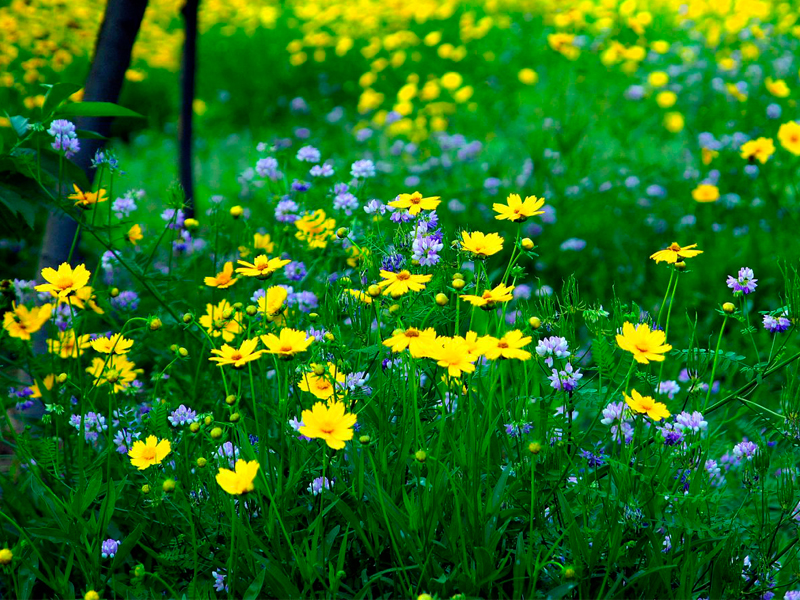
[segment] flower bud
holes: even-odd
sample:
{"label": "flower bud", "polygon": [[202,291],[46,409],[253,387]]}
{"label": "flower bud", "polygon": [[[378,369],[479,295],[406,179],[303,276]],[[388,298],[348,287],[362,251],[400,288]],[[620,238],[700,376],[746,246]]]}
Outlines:
{"label": "flower bud", "polygon": [[321,376],[324,374],[325,370],[324,366],[319,364],[314,364],[313,367],[313,371],[316,376]]}
{"label": "flower bud", "polygon": [[141,488],[141,492],[146,495],[150,493],[151,492],[151,488],[149,484],[143,484]]}
{"label": "flower bud", "polygon": [[62,384],[67,381],[68,377],[67,373],[63,372],[59,374],[57,378],[57,383]]}
{"label": "flower bud", "polygon": [[234,310],[236,311],[240,311],[242,310],[244,305],[243,304],[242,302],[237,302],[232,305]]}
{"label": "flower bud", "polygon": [[234,219],[238,219],[242,216],[243,212],[244,212],[242,207],[238,205],[234,206],[230,209],[230,214]]}
{"label": "flower bud", "polygon": [[346,238],[348,234],[348,229],[345,227],[340,227],[336,232],[337,237],[340,239]]}
{"label": "flower bud", "polygon": [[423,463],[426,461],[427,457],[427,453],[423,450],[419,450],[414,454],[415,458],[418,462]]}
{"label": "flower bud", "polygon": [[308,314],[309,319],[314,322],[318,320],[319,318],[319,314],[314,312]]}
{"label": "flower bud", "polygon": [[736,310],[736,308],[734,304],[730,302],[727,302],[722,305],[722,310],[727,314],[733,314]]}
{"label": "flower bud", "polygon": [[451,283],[452,287],[456,290],[461,290],[465,287],[466,283],[463,279],[454,279]]}
{"label": "flower bud", "polygon": [[175,479],[170,478],[163,481],[162,488],[165,493],[170,493],[174,492],[176,485]]}
{"label": "flower bud", "polygon": [[368,444],[370,441],[370,436],[368,435],[363,435],[359,437],[359,442],[362,444]]}
{"label": "flower bud", "polygon": [[237,399],[235,395],[228,395],[225,399],[226,404],[231,405],[235,404],[236,400]]}
{"label": "flower bud", "polygon": [[531,442],[528,447],[528,448],[531,453],[531,454],[538,455],[541,451],[541,444],[538,442]]}
{"label": "flower bud", "polygon": [[464,276],[459,271],[452,276],[452,279],[457,279],[464,280]]}
{"label": "flower bud", "polygon": [[380,287],[374,284],[369,286],[367,291],[368,295],[374,298],[380,295],[381,291]]}
{"label": "flower bud", "polygon": [[529,238],[526,237],[521,240],[520,244],[523,249],[528,251],[532,250],[535,246],[534,242]]}
{"label": "flower bud", "polygon": [[236,412],[231,414],[229,418],[230,422],[235,423],[239,421],[241,417],[240,413]]}
{"label": "flower bud", "polygon": [[199,221],[193,218],[186,218],[184,221],[184,226],[185,228],[190,230],[195,229],[200,226],[199,225]]}
{"label": "flower bud", "polygon": [[576,569],[572,566],[566,566],[563,572],[563,577],[570,580],[575,578],[577,574]]}
{"label": "flower bud", "polygon": [[251,317],[255,316],[257,314],[258,310],[256,306],[254,305],[248,305],[245,310],[246,314]]}
{"label": "flower bud", "polygon": [[170,351],[174,353],[178,351],[178,347],[177,344],[173,344],[171,345],[170,346]]}
{"label": "flower bud", "polygon": [[196,433],[198,432],[200,428],[200,424],[196,422],[192,423],[191,423],[189,428],[192,433]]}
{"label": "flower bud", "polygon": [[185,324],[188,324],[192,322],[193,318],[192,314],[187,312],[183,315],[182,319]]}
{"label": "flower bud", "polygon": [[119,288],[115,287],[110,290],[109,295],[114,298],[118,297],[120,293],[120,292]]}
{"label": "flower bud", "polygon": [[188,357],[188,353],[189,354],[187,349],[183,347],[179,347],[178,350],[178,354],[183,358],[184,358]]}
{"label": "flower bud", "polygon": [[197,466],[200,468],[204,468],[207,464],[207,460],[203,457],[199,457],[196,462]]}
{"label": "flower bud", "polygon": [[233,314],[233,309],[232,307],[228,307],[223,311],[222,315],[223,319],[228,320],[232,318]]}
{"label": "flower bud", "polygon": [[223,433],[222,429],[220,427],[216,427],[211,430],[210,434],[212,438],[212,439],[217,440],[221,438]]}
{"label": "flower bud", "polygon": [[204,420],[205,425],[211,425],[212,421],[212,420],[211,416],[206,416]]}
{"label": "flower bud", "polygon": [[529,319],[529,325],[535,330],[541,327],[541,322],[540,318],[534,316]]}
{"label": "flower bud", "polygon": [[449,302],[449,298],[443,293],[438,293],[435,297],[435,301],[437,305],[441,307],[446,306]]}
{"label": "flower bud", "polygon": [[399,304],[394,304],[389,307],[389,311],[392,315],[393,314],[399,311],[401,307],[400,306]]}
{"label": "flower bud", "polygon": [[13,558],[13,553],[9,548],[0,549],[0,565],[7,565],[11,563]]}
{"label": "flower bud", "polygon": [[98,593],[94,590],[88,590],[84,596],[84,600],[100,600],[100,597]]}
{"label": "flower bud", "polygon": [[679,271],[683,271],[685,270],[687,265],[685,261],[679,261],[674,264],[675,269]]}
{"label": "flower bud", "polygon": [[162,326],[162,321],[158,318],[154,318],[150,320],[149,324],[149,328],[151,331],[155,331],[161,328]]}

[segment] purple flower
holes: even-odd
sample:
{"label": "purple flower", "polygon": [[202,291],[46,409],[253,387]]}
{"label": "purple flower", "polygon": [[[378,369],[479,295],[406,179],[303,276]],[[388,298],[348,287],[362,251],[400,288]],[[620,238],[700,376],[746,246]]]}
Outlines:
{"label": "purple flower", "polygon": [[693,433],[698,433],[707,429],[708,424],[701,413],[697,411],[690,413],[683,411],[675,417],[676,427],[680,428],[686,434],[687,430]]}
{"label": "purple flower", "polygon": [[667,395],[669,399],[673,399],[675,394],[680,393],[680,387],[676,381],[669,380],[663,381],[658,384],[656,391],[658,394]]}
{"label": "purple flower", "polygon": [[307,490],[315,496],[321,493],[323,489],[331,489],[333,484],[336,480],[331,480],[326,477],[316,477],[311,483],[308,487]]}
{"label": "purple flower", "polygon": [[629,422],[630,417],[625,402],[619,402],[617,403],[610,403],[602,410],[603,418],[600,422],[605,425],[610,425],[612,436],[615,441],[620,441],[624,439],[625,443],[630,443],[633,438],[633,429]]}
{"label": "purple flower", "polygon": [[417,236],[412,243],[412,259],[418,261],[421,266],[434,266],[439,262],[440,258],[438,253],[444,248],[443,243],[433,236]]}
{"label": "purple flower", "polygon": [[551,386],[556,390],[562,390],[568,392],[574,391],[577,386],[577,381],[581,379],[583,376],[579,369],[574,369],[569,361],[561,371],[552,368],[552,374],[548,378],[551,382]]}
{"label": "purple flower", "polygon": [[311,146],[304,146],[298,150],[296,157],[298,161],[313,163],[319,163],[321,159],[321,154],[319,150]]}
{"label": "purple flower", "polygon": [[763,320],[764,329],[771,333],[780,333],[786,331],[791,325],[791,321],[787,318],[783,316],[780,316],[776,318],[771,315],[764,315]]}
{"label": "purple flower", "polygon": [[533,425],[531,423],[517,422],[515,423],[509,423],[505,424],[505,433],[509,436],[513,438],[519,437],[527,434],[533,429]]}
{"label": "purple flower", "polygon": [[364,207],[364,211],[368,214],[373,214],[378,213],[381,215],[383,215],[389,207],[380,201],[376,199],[371,199]]}
{"label": "purple flower", "polygon": [[756,290],[758,280],[754,278],[754,273],[752,269],[746,267],[740,269],[738,273],[738,277],[728,276],[727,281],[727,285],[729,288],[734,290],[734,293],[738,293],[749,294]]}
{"label": "purple flower", "polygon": [[314,327],[310,327],[307,333],[309,337],[313,337],[315,341],[320,342],[324,340],[324,337],[327,332],[324,328],[316,329]]}
{"label": "purple flower", "polygon": [[280,175],[278,171],[278,160],[272,157],[265,157],[267,158],[262,158],[257,161],[255,169],[259,176],[264,177],[268,177],[273,180],[279,179]]}
{"label": "purple flower", "polygon": [[83,417],[83,423],[80,415],[74,414],[70,416],[70,424],[80,433],[83,428],[86,442],[93,442],[97,440],[100,433],[108,429],[105,417],[99,414],[90,411]]}
{"label": "purple flower", "polygon": [[399,254],[393,254],[383,258],[381,264],[381,270],[389,271],[393,272],[397,272],[401,270],[405,264],[405,257]]}
{"label": "purple flower", "polygon": [[587,460],[588,467],[592,468],[596,468],[601,467],[605,464],[605,456],[603,450],[599,447],[597,453],[594,453],[588,450],[580,450],[579,455]]}
{"label": "purple flower", "polygon": [[132,291],[123,291],[116,297],[112,297],[110,300],[110,304],[116,309],[122,311],[128,311],[133,312],[138,308],[139,302],[139,297],[137,293]]}
{"label": "purple flower", "polygon": [[101,546],[101,558],[114,558],[122,541],[109,538],[104,541]]}
{"label": "purple flower", "polygon": [[334,210],[342,210],[347,216],[351,216],[358,207],[358,202],[356,197],[351,193],[346,191],[336,195],[333,200],[333,206]]}
{"label": "purple flower", "polygon": [[213,571],[211,573],[215,580],[214,585],[214,589],[218,592],[224,591],[228,592],[228,587],[225,583],[226,575],[224,571]]}
{"label": "purple flower", "polygon": [[216,453],[219,458],[223,459],[227,459],[231,469],[233,469],[236,461],[239,457],[239,449],[233,445],[230,441],[227,441],[218,448]]}
{"label": "purple flower", "polygon": [[315,165],[310,169],[309,174],[313,177],[325,177],[325,178],[333,176],[335,172],[333,168],[330,164],[326,163],[322,165]]}
{"label": "purple flower", "polygon": [[709,480],[712,486],[719,487],[725,483],[725,479],[716,460],[708,459],[705,464],[705,469],[709,477]]}
{"label": "purple flower", "polygon": [[176,209],[170,208],[163,211],[160,217],[170,225],[167,226],[171,229],[181,229],[184,225],[185,216],[182,209]]}
{"label": "purple flower", "polygon": [[677,445],[683,442],[684,436],[682,430],[678,427],[670,423],[666,423],[657,430],[663,435],[665,446],[672,446]]}
{"label": "purple flower", "polygon": [[752,459],[758,451],[758,446],[754,443],[744,439],[743,441],[735,445],[733,449],[733,454],[736,458],[741,459],[752,460]]}
{"label": "purple flower", "polygon": [[539,341],[536,348],[537,355],[541,357],[545,357],[545,363],[551,368],[553,364],[553,357],[560,358],[567,358],[570,354],[567,340],[562,337],[552,336]]}
{"label": "purple flower", "polygon": [[53,121],[47,132],[54,137],[54,141],[51,143],[51,147],[57,152],[64,152],[64,156],[68,159],[80,150],[80,146],[74,124],[67,120],[59,119]]}
{"label": "purple flower", "polygon": [[[294,418],[289,420],[289,424],[292,428],[294,430],[299,432],[299,429],[304,426],[303,421]],[[304,435],[300,434],[298,439],[306,441],[311,441],[311,439]]]}
{"label": "purple flower", "polygon": [[178,409],[172,412],[168,419],[172,426],[179,426],[187,423],[191,424],[197,421],[197,413],[193,410],[186,407],[185,405],[181,404]]}
{"label": "purple flower", "polygon": [[286,198],[278,202],[275,211],[275,217],[277,221],[292,223],[300,218],[296,213],[300,210],[298,204],[290,199]]}
{"label": "purple flower", "polygon": [[371,395],[373,390],[367,384],[370,378],[370,374],[363,372],[358,372],[347,374],[345,378],[344,387],[349,391],[354,392],[359,388],[365,395]]}
{"label": "purple flower", "polygon": [[561,251],[580,251],[586,247],[587,241],[577,238],[569,238],[562,243],[560,247]]}
{"label": "purple flower", "polygon": [[291,185],[291,190],[299,192],[303,192],[307,191],[311,188],[311,184],[307,182],[296,179],[294,179]]}
{"label": "purple flower", "polygon": [[139,438],[139,432],[132,432],[125,428],[118,430],[113,439],[113,443],[117,446],[117,452],[121,454],[126,454],[131,448],[133,444],[134,438]]}
{"label": "purple flower", "polygon": [[353,178],[357,179],[361,178],[362,179],[374,177],[376,172],[374,162],[368,159],[363,159],[357,161],[352,164],[350,173]]}
{"label": "purple flower", "polygon": [[292,261],[284,267],[284,273],[289,280],[294,281],[300,281],[306,276],[307,272],[305,265],[301,262],[297,261]]}
{"label": "purple flower", "polygon": [[128,192],[123,196],[116,199],[112,204],[112,210],[114,211],[116,218],[121,219],[127,218],[137,207],[135,200],[134,193]]}
{"label": "purple flower", "polygon": [[784,596],[783,600],[800,600],[800,590],[790,590],[792,591],[787,591]]}

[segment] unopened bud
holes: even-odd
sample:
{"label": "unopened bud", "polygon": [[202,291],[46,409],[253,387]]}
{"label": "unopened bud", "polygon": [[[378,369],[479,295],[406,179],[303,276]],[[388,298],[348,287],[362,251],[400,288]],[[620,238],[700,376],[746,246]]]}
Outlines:
{"label": "unopened bud", "polygon": [[210,434],[212,438],[212,439],[217,440],[221,438],[223,433],[221,428],[220,427],[216,427],[211,430]]}
{"label": "unopened bud", "polygon": [[414,454],[415,458],[418,462],[423,463],[426,461],[427,457],[427,453],[423,450],[419,450]]}
{"label": "unopened bud", "polygon": [[523,249],[528,251],[532,250],[535,246],[534,242],[529,238],[526,237],[521,240],[520,244]]}
{"label": "unopened bud", "polygon": [[463,279],[454,279],[451,283],[452,287],[456,290],[461,290],[465,287],[466,283]]}
{"label": "unopened bud", "polygon": [[533,329],[537,329],[540,328],[542,323],[540,318],[534,316],[529,319],[529,324]]}
{"label": "unopened bud", "polygon": [[175,480],[171,478],[165,480],[162,485],[162,488],[165,493],[171,493],[175,490],[176,484]]}
{"label": "unopened bud", "polygon": [[435,297],[435,301],[437,305],[441,307],[446,306],[449,302],[449,298],[443,293],[438,293]]}
{"label": "unopened bud", "polygon": [[151,331],[155,331],[161,328],[163,324],[162,325],[162,321],[158,318],[154,318],[150,320],[149,324],[149,328]]}
{"label": "unopened bud", "polygon": [[244,212],[242,207],[238,205],[234,206],[230,209],[230,215],[235,219],[237,219],[241,217],[243,213]]}
{"label": "unopened bud", "polygon": [[727,314],[733,314],[736,310],[736,308],[734,304],[730,302],[727,302],[722,305],[722,310]]}
{"label": "unopened bud", "polygon": [[237,399],[235,395],[228,395],[225,399],[226,404],[231,405],[235,404],[236,400]]}
{"label": "unopened bud", "polygon": [[381,291],[380,287],[374,284],[369,286],[367,291],[368,295],[374,298],[380,295]]}

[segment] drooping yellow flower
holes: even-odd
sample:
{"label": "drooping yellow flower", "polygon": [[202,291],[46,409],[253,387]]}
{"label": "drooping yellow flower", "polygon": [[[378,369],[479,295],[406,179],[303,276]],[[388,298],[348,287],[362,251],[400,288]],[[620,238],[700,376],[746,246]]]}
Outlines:
{"label": "drooping yellow flower", "polygon": [[217,355],[209,358],[209,360],[215,362],[221,367],[225,365],[229,365],[235,368],[243,368],[245,364],[258,359],[264,352],[264,350],[256,350],[259,339],[257,338],[243,340],[239,348],[234,348],[227,344],[223,344],[222,349],[212,349],[211,353]]}
{"label": "drooping yellow flower", "polygon": [[429,348],[428,353],[429,357],[436,361],[438,365],[448,370],[448,373],[451,377],[460,378],[463,373],[470,373],[475,371],[475,367],[474,363],[479,357],[470,353],[467,345],[462,338],[443,338]]}
{"label": "drooping yellow flower", "polygon": [[252,264],[242,260],[238,260],[237,263],[242,266],[236,269],[235,272],[248,277],[255,277],[262,280],[267,279],[279,269],[283,267],[291,261],[287,259],[274,258],[270,259],[267,255],[260,255],[255,258]]}
{"label": "drooping yellow flower", "polygon": [[[53,389],[55,382],[55,374],[50,373],[42,379],[45,389],[49,391]],[[31,392],[31,398],[42,398],[42,392],[37,382],[35,382],[30,386]]]}
{"label": "drooping yellow flower", "polygon": [[265,253],[270,254],[274,251],[274,247],[275,245],[271,238],[270,234],[254,233],[254,248],[264,250]]}
{"label": "drooping yellow flower", "polygon": [[662,262],[666,262],[669,264],[673,264],[681,259],[694,257],[704,252],[702,251],[694,249],[698,245],[694,244],[684,247],[680,246],[677,242],[674,242],[665,249],[653,253],[650,257],[652,259],[657,263]]}
{"label": "drooping yellow flower", "polygon": [[715,158],[719,155],[719,152],[703,147],[701,150],[701,159],[704,165],[708,166],[713,160]]}
{"label": "drooping yellow flower", "polygon": [[360,290],[348,288],[343,291],[346,293],[365,304],[373,304],[373,298],[367,294]]}
{"label": "drooping yellow flower", "polygon": [[796,156],[800,156],[800,125],[795,121],[789,121],[789,122],[782,124],[778,132],[778,138],[782,147],[791,153]]}
{"label": "drooping yellow flower", "polygon": [[419,358],[428,356],[428,353],[432,346],[436,344],[437,334],[433,328],[429,328],[422,330],[413,327],[402,330],[399,329],[394,331],[392,336],[381,343],[388,347],[395,353],[401,352],[407,348],[412,357]]}
{"label": "drooping yellow flower", "polygon": [[507,286],[501,283],[494,288],[485,290],[482,295],[460,295],[461,299],[475,306],[490,309],[497,303],[512,301],[513,297],[512,292],[515,286]]}
{"label": "drooping yellow flower", "polygon": [[143,239],[143,235],[141,226],[135,223],[128,231],[126,235],[127,241],[133,245],[136,246],[139,240]]}
{"label": "drooping yellow flower", "polygon": [[298,388],[302,390],[310,393],[321,400],[326,400],[336,395],[342,395],[341,386],[345,383],[346,375],[338,370],[335,365],[331,363],[327,363],[327,367],[310,372],[304,373],[301,380],[298,384]]}
{"label": "drooping yellow flower", "polygon": [[259,313],[263,314],[268,318],[275,316],[281,311],[288,297],[288,292],[283,286],[270,286],[264,295],[258,298],[258,309]]}
{"label": "drooping yellow flower", "polygon": [[786,82],[782,79],[773,80],[771,77],[767,77],[765,81],[765,86],[768,92],[774,96],[780,98],[787,98],[790,94],[790,90]]}
{"label": "drooping yellow flower", "polygon": [[296,239],[306,242],[311,249],[321,249],[326,248],[329,240],[334,236],[334,232],[336,225],[335,219],[327,217],[325,211],[321,209],[317,209],[312,213],[307,213],[299,219],[295,221],[295,225],[298,230],[295,234]]}
{"label": "drooping yellow flower", "polygon": [[352,267],[356,267],[368,257],[370,256],[371,252],[369,248],[365,246],[360,246],[353,244],[346,249],[348,255],[347,262],[348,266]]}
{"label": "drooping yellow flower", "polygon": [[672,349],[671,345],[665,344],[666,337],[664,331],[650,329],[649,325],[643,323],[635,326],[627,321],[623,326],[622,334],[617,334],[616,339],[618,346],[622,349],[632,353],[636,361],[643,364],[647,364],[651,361],[661,362],[665,359],[664,355]]}
{"label": "drooping yellow flower", "polygon": [[623,394],[626,402],[631,409],[637,413],[646,414],[654,421],[660,421],[670,416],[670,412],[667,409],[665,403],[656,402],[651,396],[643,396],[637,391],[633,389],[630,396]]}
{"label": "drooping yellow flower", "polygon": [[282,359],[291,359],[297,354],[306,351],[314,340],[314,338],[307,335],[304,331],[300,331],[288,328],[284,328],[279,333],[279,335],[271,334],[262,335],[260,338],[266,349],[265,353],[278,355]]}
{"label": "drooping yellow flower", "polygon": [[171,445],[169,440],[163,439],[159,441],[156,437],[151,435],[146,438],[146,441],[136,440],[127,455],[131,458],[131,464],[140,470],[144,470],[154,465],[160,464],[171,451]]}
{"label": "drooping yellow flower", "polygon": [[493,203],[493,210],[497,213],[496,220],[509,220],[515,222],[522,222],[530,217],[543,214],[544,210],[539,210],[545,203],[544,198],[538,198],[535,196],[527,196],[523,202],[519,194],[509,194],[507,200],[507,204]]}
{"label": "drooping yellow flower", "polygon": [[106,354],[124,354],[128,352],[133,345],[134,341],[123,337],[118,332],[109,337],[104,337],[98,338],[90,342],[91,347],[98,352]]}
{"label": "drooping yellow flower", "polygon": [[58,301],[59,304],[66,302],[66,303],[82,310],[86,309],[87,306],[97,314],[104,314],[105,312],[96,302],[97,297],[92,287],[87,285],[81,288],[74,293],[65,298],[60,298]]}
{"label": "drooping yellow flower", "polygon": [[692,192],[692,196],[695,201],[702,203],[708,203],[717,201],[720,197],[719,190],[716,186],[709,184],[699,184]]}
{"label": "drooping yellow flower", "polygon": [[479,232],[468,233],[463,230],[461,245],[463,249],[469,251],[476,257],[483,258],[493,255],[501,251],[503,247],[503,239],[498,233],[492,233],[486,234]]}
{"label": "drooping yellow flower", "polygon": [[521,349],[532,341],[532,336],[525,336],[520,330],[512,330],[499,339],[488,336],[485,337],[483,356],[491,361],[499,358],[523,360],[529,360],[531,357],[531,353]]}
{"label": "drooping yellow flower", "polygon": [[420,291],[425,289],[425,284],[431,280],[432,275],[418,275],[412,274],[407,270],[402,270],[396,273],[389,271],[381,270],[380,275],[384,279],[377,284],[383,291],[383,295],[390,295],[393,297],[398,297],[403,295],[409,291]]}
{"label": "drooping yellow flower", "polygon": [[247,461],[241,459],[237,460],[233,471],[228,469],[220,468],[215,480],[226,493],[233,495],[241,495],[250,492],[254,490],[254,481],[256,477],[260,466],[257,460]]}
{"label": "drooping yellow flower", "polygon": [[206,315],[202,315],[199,319],[200,324],[206,329],[211,336],[216,337],[222,336],[225,342],[229,342],[233,340],[235,336],[242,332],[241,316],[231,305],[227,300],[223,300],[215,306],[211,304],[206,304]]}
{"label": "drooping yellow flower", "polygon": [[47,339],[48,353],[57,354],[61,358],[65,359],[70,358],[76,358],[82,355],[84,350],[89,348],[89,334],[85,334],[81,336],[76,340],[76,335],[73,329],[58,332],[57,340]]}
{"label": "drooping yellow flower", "polygon": [[128,359],[126,355],[112,355],[104,358],[98,357],[94,357],[90,366],[86,368],[86,372],[92,375],[95,379],[94,385],[100,386],[108,383],[112,385],[115,392],[124,391],[136,378],[137,374],[142,373],[142,369],[136,369],[135,364]]}
{"label": "drooping yellow flower", "polygon": [[224,264],[222,271],[218,273],[213,277],[205,277],[204,282],[206,286],[224,289],[231,287],[240,279],[233,277],[233,263],[229,261]]}
{"label": "drooping yellow flower", "polygon": [[766,163],[769,158],[774,154],[775,148],[773,140],[769,138],[760,137],[755,140],[748,141],[741,146],[740,153],[742,158],[752,163],[756,160],[762,164]]}
{"label": "drooping yellow flower", "polygon": [[357,421],[356,415],[346,412],[345,405],[340,402],[333,402],[326,405],[321,402],[316,402],[311,410],[303,410],[302,415],[303,425],[297,430],[300,434],[310,438],[323,439],[331,449],[341,449],[345,447],[345,442],[353,438],[353,427]]}
{"label": "drooping yellow flower", "polygon": [[11,337],[29,341],[31,338],[30,334],[34,333],[39,330],[50,317],[52,312],[53,305],[47,304],[37,308],[33,308],[29,309],[25,306],[12,303],[12,309],[4,313],[3,320],[3,328],[8,332]]}
{"label": "drooping yellow flower", "polygon": [[440,203],[440,197],[423,197],[419,191],[412,194],[405,193],[398,195],[397,199],[388,203],[389,207],[407,209],[411,215],[417,215],[423,210],[435,210]]}
{"label": "drooping yellow flower", "polygon": [[84,209],[89,209],[95,204],[107,201],[108,199],[105,189],[101,189],[97,192],[83,192],[77,185],[73,184],[73,186],[75,193],[68,196],[67,198],[71,200],[75,200],[75,206],[78,206]]}
{"label": "drooping yellow flower", "polygon": [[88,284],[91,274],[86,268],[84,264],[79,265],[73,270],[71,266],[67,263],[62,263],[57,270],[50,268],[43,268],[41,274],[47,283],[38,285],[34,288],[38,291],[43,292],[50,292],[60,298],[65,298],[70,294],[79,290]]}
{"label": "drooping yellow flower", "polygon": [[734,98],[740,102],[745,102],[748,98],[747,94],[743,92],[733,83],[726,83],[725,87],[727,92]]}

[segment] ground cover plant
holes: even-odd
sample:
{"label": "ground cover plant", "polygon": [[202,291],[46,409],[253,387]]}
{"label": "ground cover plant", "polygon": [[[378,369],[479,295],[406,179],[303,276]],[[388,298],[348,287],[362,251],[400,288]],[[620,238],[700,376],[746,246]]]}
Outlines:
{"label": "ground cover plant", "polygon": [[[181,49],[177,4],[152,2],[127,77],[123,106],[82,103],[78,85],[103,7],[15,1],[0,8],[8,39],[0,44],[4,103],[0,196],[4,222],[0,367],[5,387],[2,435],[8,458],[0,472],[0,593],[7,597],[548,598],[800,598],[798,449],[800,418],[797,375],[800,286],[798,230],[797,7],[787,2],[626,2],[346,3],[210,3],[202,8],[195,196],[190,203],[173,179],[175,96],[169,83]],[[36,267],[45,211],[69,213],[80,225],[68,256],[53,267]],[[91,134],[74,126],[82,110],[117,116],[118,139],[93,157],[92,181],[71,161]],[[260,79],[254,49],[273,64]]]}

